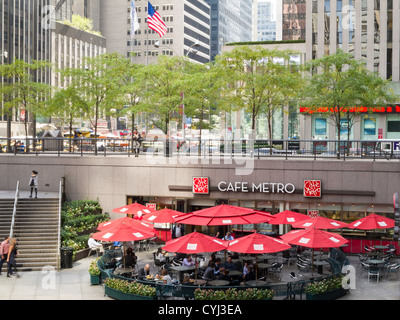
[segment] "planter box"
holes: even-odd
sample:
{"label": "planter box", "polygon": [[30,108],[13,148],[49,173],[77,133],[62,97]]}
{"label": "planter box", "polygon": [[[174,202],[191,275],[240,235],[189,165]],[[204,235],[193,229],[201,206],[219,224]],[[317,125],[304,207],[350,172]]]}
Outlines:
{"label": "planter box", "polygon": [[90,281],[91,285],[98,285],[102,283],[100,274],[99,276],[93,275],[90,274]]}
{"label": "planter box", "polygon": [[324,293],[318,294],[306,294],[306,300],[334,300],[341,297],[347,293],[349,291],[342,288],[339,288],[339,289],[331,291],[328,291]]}
{"label": "planter box", "polygon": [[158,298],[156,297],[150,297],[132,294],[126,293],[124,293],[115,289],[105,286],[104,285],[105,291],[105,295],[106,295],[117,300],[155,300]]}

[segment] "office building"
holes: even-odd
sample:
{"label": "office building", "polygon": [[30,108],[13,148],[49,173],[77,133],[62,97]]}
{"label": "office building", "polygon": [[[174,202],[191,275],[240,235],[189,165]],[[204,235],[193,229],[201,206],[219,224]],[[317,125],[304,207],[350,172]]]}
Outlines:
{"label": "office building", "polygon": [[252,22],[253,18],[252,9],[252,0],[204,0],[210,5],[211,11],[211,59],[214,60],[215,56],[222,53],[221,52],[222,47],[225,43],[234,42],[252,41]]}
{"label": "office building", "polygon": [[282,0],[282,40],[305,40],[306,26],[306,0]]}
{"label": "office building", "polygon": [[255,4],[254,8],[255,18],[253,22],[254,27],[253,27],[256,33],[253,39],[256,41],[273,41],[277,40],[277,12],[276,1],[268,0],[258,0]]}

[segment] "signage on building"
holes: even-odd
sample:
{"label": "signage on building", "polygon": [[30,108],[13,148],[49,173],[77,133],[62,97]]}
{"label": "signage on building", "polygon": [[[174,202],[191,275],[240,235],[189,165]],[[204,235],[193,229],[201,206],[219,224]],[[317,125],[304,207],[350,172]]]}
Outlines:
{"label": "signage on building", "polygon": [[304,184],[303,195],[304,197],[319,198],[322,196],[321,187],[321,180],[304,180]]}
{"label": "signage on building", "polygon": [[146,207],[154,210],[157,210],[157,204],[155,203],[146,203]]}
{"label": "signage on building", "polygon": [[283,183],[271,183],[267,182],[261,183],[236,182],[228,182],[222,181],[218,183],[218,190],[222,192],[253,192],[268,193],[272,193],[291,194],[295,192],[295,186],[290,183],[285,184]]}
{"label": "signage on building", "polygon": [[400,114],[400,105],[392,105],[394,106],[372,107],[362,107],[364,106],[347,108],[345,107],[340,108],[334,107],[320,107],[316,108],[304,107],[300,107],[300,113],[306,113],[310,114],[319,113],[337,112],[348,113],[364,113],[387,114]]}
{"label": "signage on building", "polygon": [[319,216],[319,210],[307,210],[307,215],[311,218],[315,218]]}
{"label": "signage on building", "polygon": [[207,177],[193,177],[193,185],[192,183],[193,193],[196,194],[209,194],[209,178]]}

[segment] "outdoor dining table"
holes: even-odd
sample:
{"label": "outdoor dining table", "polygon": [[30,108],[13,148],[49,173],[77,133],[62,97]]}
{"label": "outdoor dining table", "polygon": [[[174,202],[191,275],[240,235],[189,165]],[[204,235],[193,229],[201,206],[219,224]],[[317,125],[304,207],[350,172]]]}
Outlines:
{"label": "outdoor dining table", "polygon": [[194,285],[198,285],[199,286],[207,284],[207,281],[202,279],[198,279],[196,280],[192,281],[194,282],[190,282]]}
{"label": "outdoor dining table", "polygon": [[119,275],[124,275],[133,274],[131,273],[135,270],[132,268],[117,268],[114,270],[114,274]]}
{"label": "outdoor dining table", "polygon": [[319,274],[323,274],[323,266],[329,265],[330,263],[324,260],[315,260],[313,264],[318,267],[318,272]]}
{"label": "outdoor dining table", "polygon": [[231,283],[229,281],[225,280],[211,280],[213,281],[208,281],[208,285],[215,286],[227,286]]}
{"label": "outdoor dining table", "polygon": [[170,270],[175,271],[179,273],[179,282],[181,283],[183,280],[183,275],[186,271],[187,272],[195,271],[195,266],[174,266],[170,268]]}
{"label": "outdoor dining table", "polygon": [[384,262],[384,260],[380,259],[368,259],[370,260],[366,260],[365,263],[375,265],[383,264]]}
{"label": "outdoor dining table", "polygon": [[387,246],[381,245],[376,245],[372,246],[378,251],[381,252],[384,250],[388,250],[389,248],[389,246],[385,245]]}
{"label": "outdoor dining table", "polygon": [[230,270],[228,274],[230,276],[242,276],[243,274],[243,272],[236,270]]}

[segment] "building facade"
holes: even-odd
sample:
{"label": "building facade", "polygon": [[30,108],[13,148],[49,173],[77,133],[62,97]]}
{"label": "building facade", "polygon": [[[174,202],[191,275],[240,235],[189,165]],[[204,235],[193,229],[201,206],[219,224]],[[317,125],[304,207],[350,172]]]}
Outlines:
{"label": "building facade", "polygon": [[253,17],[252,12],[252,0],[204,0],[210,5],[211,11],[211,59],[214,60],[216,55],[220,54],[223,44],[230,42],[236,42],[251,41],[252,37],[252,21]]}
{"label": "building facade", "polygon": [[276,5],[277,7],[276,1],[268,0],[258,0],[255,4],[254,9],[256,13],[256,16],[253,22],[255,26],[256,31],[256,35],[254,38],[255,41],[273,41],[277,40],[277,10]]}

